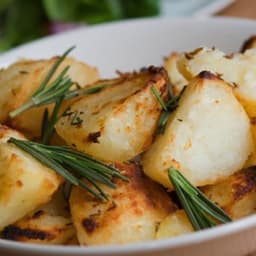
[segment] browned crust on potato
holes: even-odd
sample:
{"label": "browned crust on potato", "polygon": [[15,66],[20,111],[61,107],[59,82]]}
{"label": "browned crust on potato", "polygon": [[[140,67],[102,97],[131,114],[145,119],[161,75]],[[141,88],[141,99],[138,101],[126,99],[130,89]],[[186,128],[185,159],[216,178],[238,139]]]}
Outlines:
{"label": "browned crust on potato", "polygon": [[[163,207],[169,211],[167,212],[172,212],[176,210],[176,206],[170,202],[172,201],[170,199],[164,206],[161,202],[164,191],[161,187],[146,177],[141,170],[140,166],[136,165],[128,165],[119,163],[114,166],[120,170],[122,174],[129,178],[129,183],[125,185],[130,188],[127,190],[131,192],[129,192],[124,194],[117,190],[113,192],[112,197],[113,201],[116,202],[113,207],[113,202],[109,202],[110,205],[107,207],[107,211],[103,213],[95,214],[86,219],[83,220],[83,224],[88,235],[94,233],[92,232],[97,232],[97,229],[101,230],[101,227],[108,226],[109,220],[109,216],[111,213],[111,218],[118,223],[118,219],[122,213],[122,210],[117,202],[125,199],[130,204],[127,208],[132,211],[134,215],[141,216],[143,215],[143,211],[140,204],[138,200],[134,200],[134,194],[137,190],[143,196],[142,200],[148,210],[150,209],[152,210],[160,208],[158,207]],[[117,187],[121,187],[125,182],[118,179],[114,181]]]}
{"label": "browned crust on potato", "polygon": [[240,52],[243,53],[247,50],[253,48],[255,48],[256,44],[256,35],[253,35],[247,39],[243,44],[241,48]]}
{"label": "browned crust on potato", "polygon": [[2,234],[4,239],[19,241],[26,241],[27,239],[46,240],[53,240],[55,237],[56,236],[52,233],[45,231],[28,228],[21,228],[18,226],[13,225],[9,225],[3,230]]}
{"label": "browned crust on potato", "polygon": [[256,169],[254,168],[250,168],[241,173],[236,174],[234,178],[234,182],[232,185],[232,189],[234,192],[234,199],[235,201],[238,200],[248,193],[256,191]]}
{"label": "browned crust on potato", "polygon": [[85,218],[82,220],[82,224],[85,229],[87,233],[88,234],[92,233],[97,229],[99,224],[96,222],[94,217],[92,216],[88,217],[90,218]]}
{"label": "browned crust on potato", "polygon": [[198,78],[210,80],[218,80],[222,79],[220,77],[220,75],[218,75],[214,74],[209,71],[202,71],[198,74]]}
{"label": "browned crust on potato", "polygon": [[[255,212],[256,202],[254,206],[255,199],[256,195],[256,167],[250,167],[252,168],[245,169],[229,177],[225,180],[217,184],[208,186],[202,188],[202,190],[206,195],[211,200],[216,203],[229,214],[232,218],[237,219],[246,216]],[[246,204],[250,202],[253,204],[249,204],[250,206]]]}
{"label": "browned crust on potato", "polygon": [[[130,212],[132,216],[142,217],[146,211],[151,212],[160,212],[157,214],[163,218],[168,215],[168,214],[177,210],[177,206],[172,202],[168,195],[162,187],[145,176],[138,164],[134,164],[114,163],[115,168],[119,169],[122,174],[126,176],[129,180],[128,182],[117,179],[112,180],[116,185],[117,189],[113,190],[108,190],[110,198],[110,200],[105,203],[94,198],[88,193],[80,188],[76,188],[76,190],[71,197],[71,204],[80,204],[80,206],[86,208],[88,202],[96,209],[94,213],[90,215],[78,215],[79,226],[83,227],[84,231],[88,236],[92,236],[103,231],[104,228],[109,229],[111,225],[117,225],[122,222],[122,215]],[[77,197],[81,194],[80,198]]]}
{"label": "browned crust on potato", "polygon": [[89,133],[88,138],[88,140],[87,138],[88,142],[95,143],[99,143],[98,137],[99,138],[101,136],[101,132],[99,131],[91,133]]}
{"label": "browned crust on potato", "polygon": [[200,48],[196,48],[194,51],[185,53],[185,57],[189,60],[193,59],[195,55],[199,53],[199,52],[203,50],[203,49],[201,46]]}

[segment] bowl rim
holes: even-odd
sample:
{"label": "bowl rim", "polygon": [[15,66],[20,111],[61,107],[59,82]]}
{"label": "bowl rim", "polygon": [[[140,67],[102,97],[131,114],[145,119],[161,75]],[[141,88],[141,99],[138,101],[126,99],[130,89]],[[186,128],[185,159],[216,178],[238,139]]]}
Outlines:
{"label": "bowl rim", "polygon": [[[0,249],[11,250],[17,250],[22,253],[32,253],[49,254],[56,253],[64,255],[113,255],[121,255],[129,253],[143,253],[176,248],[200,243],[234,234],[256,227],[256,216],[252,215],[236,221],[209,229],[172,238],[142,242],[124,245],[107,245],[83,247],[78,246],[46,245],[30,244],[0,239]],[[200,20],[200,21],[204,20],[209,22],[238,24],[249,25],[256,25],[256,21],[250,19],[246,19],[225,17],[180,17],[176,18],[164,17],[153,17],[149,18],[140,18],[123,21],[112,22],[83,28],[78,28],[61,34],[47,36],[41,39],[38,39],[23,45],[14,48],[0,55],[0,57],[6,57],[25,47],[46,41],[53,38],[57,38],[64,35],[69,36],[75,33],[79,33],[86,29],[87,30],[101,29],[116,26],[125,25],[133,23],[135,24],[140,23],[151,22],[155,23],[163,21],[172,22],[191,22]]]}
{"label": "bowl rim", "polygon": [[19,242],[0,239],[0,249],[14,249],[20,252],[33,253],[39,253],[37,252],[48,254],[55,253],[59,253],[63,255],[82,255],[121,255],[129,253],[143,253],[178,248],[185,246],[189,246],[194,245],[212,240],[218,238],[222,238],[228,235],[233,235],[243,231],[247,230],[256,226],[256,216],[249,216],[242,219],[223,225],[204,230],[191,233],[176,237],[159,240],[155,240],[124,245],[111,245],[91,246],[85,247],[74,245],[76,246],[50,245],[44,245],[30,244]]}

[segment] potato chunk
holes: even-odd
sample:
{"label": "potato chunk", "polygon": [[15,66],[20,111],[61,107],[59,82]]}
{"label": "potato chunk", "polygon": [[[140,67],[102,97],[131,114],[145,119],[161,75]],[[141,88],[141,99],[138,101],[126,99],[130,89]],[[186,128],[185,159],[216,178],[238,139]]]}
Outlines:
{"label": "potato chunk", "polygon": [[21,150],[14,145],[7,142],[10,137],[21,139],[25,139],[20,133],[5,126],[0,126],[0,216],[1,214],[0,223],[0,230],[1,230],[8,225],[13,223],[51,199],[52,194],[55,192],[62,180],[56,173],[42,164],[27,153]]}
{"label": "potato chunk", "polygon": [[173,190],[173,187],[168,177],[167,171],[170,166],[177,168],[193,185],[198,186],[213,184],[218,181],[224,179],[242,168],[244,164],[253,151],[253,142],[250,127],[250,122],[246,113],[243,108],[234,95],[230,86],[216,76],[208,72],[201,72],[195,79],[190,82],[181,99],[177,110],[171,114],[167,123],[164,134],[158,135],[155,141],[150,148],[144,155],[142,160],[145,173],[154,180]]}
{"label": "potato chunk", "polygon": [[209,199],[216,203],[227,212],[232,219],[239,219],[246,216],[256,213],[256,172],[255,167],[243,170],[229,177],[225,180],[217,184],[204,187],[202,190]]}
{"label": "potato chunk", "polygon": [[214,48],[213,49],[201,48],[190,53],[186,53],[179,59],[178,64],[179,71],[186,77],[186,79],[190,80],[199,73],[204,70],[212,72],[221,76],[222,78],[233,86],[236,96],[244,107],[248,114],[251,119],[252,126],[255,142],[256,140],[256,49],[247,50],[244,54],[236,54],[228,56],[219,50]]}
{"label": "potato chunk", "polygon": [[70,216],[67,210],[68,205],[67,201],[64,200],[62,186],[54,195],[50,202],[49,202],[23,218],[17,222],[6,227],[5,228],[2,233],[2,237],[5,239],[24,242],[28,243],[45,244],[64,244],[70,240],[74,238],[75,232]]}
{"label": "potato chunk", "polygon": [[184,210],[179,210],[172,213],[165,218],[160,224],[156,234],[156,239],[160,240],[161,239],[173,237],[193,232],[194,230]]}
{"label": "potato chunk", "polygon": [[164,67],[167,71],[172,88],[174,96],[179,95],[182,90],[187,83],[188,83],[186,79],[184,77],[179,71],[177,67],[177,62],[179,58],[179,54],[177,52],[173,52],[166,58],[165,59],[164,63]]}
{"label": "potato chunk", "polygon": [[[0,87],[1,91],[0,100],[0,107],[1,111],[0,116],[0,123],[5,123],[23,132],[29,138],[39,137],[41,133],[41,126],[44,109],[45,110],[46,106],[51,114],[53,107],[52,105],[44,106],[31,109],[18,116],[13,119],[8,118],[9,112],[19,107],[27,101],[39,86],[53,65],[58,59],[58,57],[54,57],[47,60],[39,60],[35,61],[31,60],[25,60],[15,63],[6,69],[0,70]],[[100,78],[96,69],[78,61],[72,58],[66,58],[62,63],[58,69],[52,80],[69,64],[70,68],[68,74],[74,82],[76,82],[83,87],[90,83],[94,82]]]}
{"label": "potato chunk", "polygon": [[8,117],[9,112],[13,109],[13,105],[17,99],[17,93],[20,88],[21,88],[22,84],[26,82],[29,75],[29,72],[34,73],[38,68],[42,67],[42,62],[24,61],[20,61],[14,64],[13,64],[6,69],[1,69],[0,72],[0,87],[1,91],[0,98],[0,110],[1,108],[0,117],[0,123],[5,123]]}
{"label": "potato chunk", "polygon": [[255,101],[256,99],[255,80],[256,82],[256,49],[247,50],[244,54],[235,54],[227,56],[227,55],[219,50],[214,48],[210,49],[206,48],[201,48],[190,53],[186,53],[182,55],[178,62],[178,67],[180,72],[189,80],[190,80],[202,71],[206,70],[214,73],[219,75],[227,82],[233,85],[235,94],[242,102],[245,101],[248,105],[250,101]]}
{"label": "potato chunk", "polygon": [[161,111],[161,106],[151,90],[153,85],[157,88],[164,100],[166,99],[168,92],[168,78],[164,69],[154,68],[152,67],[137,74],[124,74],[119,79],[98,82],[101,84],[112,84],[112,86],[92,95],[83,97],[79,100],[72,104],[70,109],[61,117],[56,126],[56,130],[60,137],[64,139],[68,145],[75,147],[79,150],[104,160],[117,161],[124,161],[133,158],[142,152],[146,150],[151,143]]}
{"label": "potato chunk", "polygon": [[104,202],[97,200],[84,190],[78,187],[74,187],[71,194],[70,205],[72,217],[77,233],[78,239],[81,245],[95,245],[126,244],[150,240],[154,239],[157,226],[168,214],[177,209],[166,192],[158,185],[146,177],[142,172],[139,167],[133,164],[119,164],[115,166],[125,175],[129,177],[129,182],[116,181],[117,188],[113,190],[109,188],[104,187],[104,191],[106,191],[110,197],[110,201]]}

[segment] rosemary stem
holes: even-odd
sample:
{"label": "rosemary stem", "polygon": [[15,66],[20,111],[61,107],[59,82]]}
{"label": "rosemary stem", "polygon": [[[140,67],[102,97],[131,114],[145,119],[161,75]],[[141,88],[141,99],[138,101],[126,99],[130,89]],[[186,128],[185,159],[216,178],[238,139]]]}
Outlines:
{"label": "rosemary stem", "polygon": [[12,119],[13,118],[29,109],[30,108],[34,106],[34,102],[31,100],[22,105],[18,108],[10,112],[9,115]]}
{"label": "rosemary stem", "polygon": [[219,223],[227,223],[233,220],[220,208],[216,204],[210,200],[196,187],[191,184],[176,168],[170,167],[168,171],[170,181],[171,181],[175,189],[180,202],[184,209],[191,223],[195,230],[199,230],[215,226]]}
{"label": "rosemary stem", "polygon": [[54,107],[50,122],[48,120],[47,127],[46,126],[45,131],[42,131],[43,137],[42,135],[42,140],[43,144],[48,144],[51,137],[54,131],[54,126],[58,119],[58,113],[61,105],[63,101],[63,97],[58,99],[57,100]]}

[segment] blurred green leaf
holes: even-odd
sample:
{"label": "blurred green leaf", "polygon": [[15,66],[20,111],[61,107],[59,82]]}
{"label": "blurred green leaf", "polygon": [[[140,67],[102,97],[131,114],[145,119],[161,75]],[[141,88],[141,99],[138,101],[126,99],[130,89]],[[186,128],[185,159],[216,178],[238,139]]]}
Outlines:
{"label": "blurred green leaf", "polygon": [[153,16],[158,14],[160,10],[159,3],[161,1],[157,0],[121,0],[122,5],[124,13],[124,17],[126,18],[130,18],[148,16]]}
{"label": "blurred green leaf", "polygon": [[8,7],[11,3],[13,0],[0,0],[0,12],[1,12],[7,8],[8,8]]}
{"label": "blurred green leaf", "polygon": [[50,18],[54,20],[61,21],[75,21],[91,23],[97,23],[101,22],[121,19],[126,18],[146,16],[150,16],[158,14],[159,10],[159,1],[149,0],[71,0],[43,0],[44,5],[47,13]]}
{"label": "blurred green leaf", "polygon": [[48,22],[51,21],[78,22],[84,22],[92,24],[127,18],[158,15],[159,9],[159,0],[0,0],[0,51],[5,50],[9,48],[37,38],[47,34],[48,30]]}
{"label": "blurred green leaf", "polygon": [[7,10],[5,14],[5,18],[3,22],[3,26],[1,31],[2,37],[0,40],[0,46],[2,50],[12,46],[15,46],[39,37],[45,35],[47,31],[45,24],[46,18],[43,7],[42,6],[41,1],[35,0],[12,0],[9,5]]}
{"label": "blurred green leaf", "polygon": [[74,1],[66,0],[43,0],[44,6],[47,13],[50,19],[60,21],[69,21],[73,22],[75,21],[82,22],[95,23],[102,22],[110,20],[115,19],[114,15],[112,13],[112,9],[110,8],[109,1],[101,0],[72,0]]}

